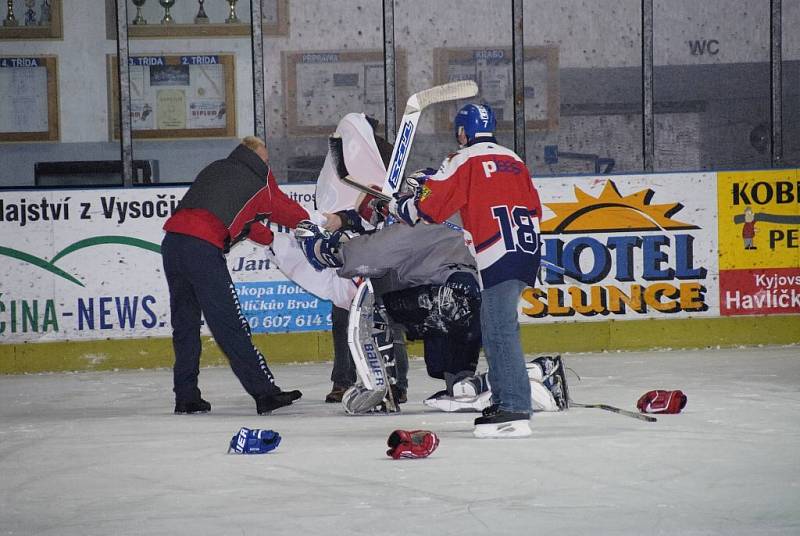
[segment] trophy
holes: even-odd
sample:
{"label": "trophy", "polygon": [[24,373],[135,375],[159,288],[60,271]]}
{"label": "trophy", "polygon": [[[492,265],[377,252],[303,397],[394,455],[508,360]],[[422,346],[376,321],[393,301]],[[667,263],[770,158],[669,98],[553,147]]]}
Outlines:
{"label": "trophy", "polygon": [[196,24],[204,24],[209,23],[209,19],[204,9],[204,0],[199,0],[199,10],[194,20]]}
{"label": "trophy", "polygon": [[7,0],[7,17],[3,21],[3,26],[8,27],[18,26],[18,22],[15,17],[13,9],[13,0]]}
{"label": "trophy", "polygon": [[172,17],[170,13],[170,8],[175,4],[175,0],[159,0],[159,3],[165,10],[164,16],[161,21],[162,24],[170,24],[174,23],[174,19]]}
{"label": "trophy", "polygon": [[147,22],[142,15],[141,10],[142,6],[144,5],[146,0],[132,0],[133,4],[137,7],[136,16],[132,22],[132,24],[137,25],[143,25],[147,24]]}
{"label": "trophy", "polygon": [[40,8],[39,26],[49,26],[51,23],[51,11],[50,0],[42,0]]}
{"label": "trophy", "polygon": [[228,23],[238,23],[241,21],[236,14],[236,6],[237,0],[226,0],[229,5],[229,15],[225,22]]}
{"label": "trophy", "polygon": [[37,16],[35,10],[35,0],[25,0],[26,10],[24,16],[24,26],[37,26]]}

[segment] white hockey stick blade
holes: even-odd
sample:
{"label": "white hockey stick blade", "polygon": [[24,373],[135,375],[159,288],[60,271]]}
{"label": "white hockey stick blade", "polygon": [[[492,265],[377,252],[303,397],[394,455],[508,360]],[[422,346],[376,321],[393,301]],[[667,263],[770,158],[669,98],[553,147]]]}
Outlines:
{"label": "white hockey stick blade", "polygon": [[415,134],[421,111],[428,106],[437,103],[473,97],[478,93],[478,85],[472,80],[463,80],[437,86],[424,90],[413,95],[409,98],[398,130],[383,187],[383,193],[390,196],[399,190],[411,147]]}
{"label": "white hockey stick blade", "polygon": [[469,80],[463,80],[448,83],[433,87],[419,92],[411,96],[407,102],[405,113],[409,113],[415,111],[419,111],[432,104],[472,97],[478,93],[478,87],[475,81]]}

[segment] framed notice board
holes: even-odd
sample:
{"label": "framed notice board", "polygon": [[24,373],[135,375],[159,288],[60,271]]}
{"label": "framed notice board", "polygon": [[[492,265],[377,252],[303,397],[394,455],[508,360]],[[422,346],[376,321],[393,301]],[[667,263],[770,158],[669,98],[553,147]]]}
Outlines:
{"label": "framed notice board", "polygon": [[[481,99],[489,104],[495,112],[499,130],[513,129],[513,105],[512,48],[434,48],[434,77],[437,84],[466,79],[475,80],[479,86]],[[524,47],[524,88],[526,129],[531,130],[554,130],[558,128],[560,105],[558,63],[558,48],[554,46]],[[457,104],[453,103],[448,106],[437,106],[436,127],[441,132],[451,128],[451,123]]]}
{"label": "framed notice board", "polygon": [[[187,54],[183,55],[162,55],[130,56],[129,61],[129,72],[131,99],[131,125],[133,138],[183,138],[232,137],[236,135],[235,104],[234,54]],[[109,138],[115,141],[119,135],[119,101],[117,81],[117,56],[108,56],[109,112]]]}
{"label": "framed notice board", "polygon": [[[284,83],[284,99],[287,118],[288,134],[293,135],[328,135],[332,133],[343,116],[351,112],[361,112],[378,119],[385,116],[385,97],[383,52],[379,50],[365,51],[336,51],[284,52],[282,58],[282,71]],[[398,102],[405,102],[405,56],[401,51],[396,54],[397,66],[396,84]]]}
{"label": "framed notice board", "polygon": [[57,59],[52,56],[26,56],[12,57],[0,56],[0,142],[49,141],[57,141],[59,137],[59,109]]}

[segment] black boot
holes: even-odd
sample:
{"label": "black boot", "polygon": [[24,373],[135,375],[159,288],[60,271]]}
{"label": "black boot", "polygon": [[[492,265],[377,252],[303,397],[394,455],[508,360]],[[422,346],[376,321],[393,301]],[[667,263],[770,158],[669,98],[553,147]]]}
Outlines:
{"label": "black boot", "polygon": [[211,407],[210,403],[202,399],[191,401],[176,401],[174,413],[177,414],[185,414],[206,413],[211,411]]}
{"label": "black boot", "polygon": [[325,401],[327,403],[341,403],[344,394],[349,387],[334,385],[330,393],[326,394]]}
{"label": "black boot", "polygon": [[294,401],[302,397],[302,393],[298,390],[294,390],[290,391],[280,391],[276,393],[268,395],[263,395],[259,397],[255,398],[258,414],[263,415],[270,414],[273,410],[290,405]]}

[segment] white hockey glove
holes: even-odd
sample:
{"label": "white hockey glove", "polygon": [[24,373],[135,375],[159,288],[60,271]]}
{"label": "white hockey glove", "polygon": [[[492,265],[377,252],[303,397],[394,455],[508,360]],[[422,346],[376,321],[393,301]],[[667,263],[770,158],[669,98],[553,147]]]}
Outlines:
{"label": "white hockey glove", "polygon": [[413,226],[419,221],[419,217],[416,205],[416,196],[408,193],[404,194],[399,194],[395,193],[393,198],[389,203],[388,210],[393,216],[407,224]]}

